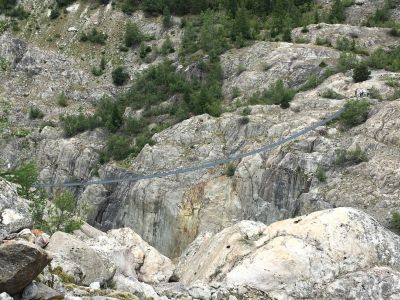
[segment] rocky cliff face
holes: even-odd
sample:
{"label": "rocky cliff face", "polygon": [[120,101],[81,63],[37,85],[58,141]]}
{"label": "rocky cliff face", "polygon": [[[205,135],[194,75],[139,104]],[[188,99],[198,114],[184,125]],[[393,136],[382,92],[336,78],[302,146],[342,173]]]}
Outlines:
{"label": "rocky cliff face", "polygon": [[[196,280],[213,281],[224,281],[229,285],[241,285],[263,291],[273,299],[322,298],[337,299],[348,297],[357,299],[382,298],[391,298],[398,294],[399,286],[395,283],[399,277],[399,256],[397,251],[400,241],[398,236],[385,230],[373,219],[357,210],[345,208],[322,211],[272,224],[268,227],[261,223],[243,221],[216,234],[204,234],[198,237],[182,256],[178,266],[177,272],[184,283],[188,284]],[[379,284],[368,284],[372,281],[379,282]],[[194,266],[188,270],[187,265]]]}
{"label": "rocky cliff face", "polygon": [[[386,49],[399,45],[399,38],[389,34],[390,28],[368,28],[360,25],[385,1],[356,1],[346,9],[347,24],[317,24],[291,31],[292,43],[258,40],[220,54],[224,111],[219,118],[205,114],[191,117],[153,135],[154,145],[146,145],[137,156],[123,161],[100,164],[99,159],[109,134],[103,128],[85,132],[66,139],[60,125],[60,117],[66,114],[93,113],[98,100],[104,96],[115,96],[127,88],[112,85],[111,72],[116,65],[125,65],[133,82],[135,75],[167,58],[187,77],[204,79],[200,63],[210,59],[200,50],[184,63],[179,59],[177,51],[164,57],[153,54],[140,59],[139,47],[127,52],[120,51],[125,23],[133,20],[146,35],[153,37],[147,43],[155,50],[169,37],[178,51],[182,36],[181,18],[173,17],[172,28],[163,29],[161,17],[146,16],[140,11],[127,16],[110,5],[99,6],[83,1],[67,7],[64,17],[52,22],[48,16],[52,1],[23,0],[21,4],[32,13],[27,20],[20,22],[20,33],[6,31],[0,35],[0,174],[20,165],[23,161],[34,159],[39,165],[39,179],[44,182],[81,181],[133,176],[198,164],[247,152],[276,141],[315,123],[339,110],[358,88],[373,91],[367,100],[371,105],[366,123],[350,129],[331,123],[270,151],[241,159],[233,164],[228,172],[226,164],[204,170],[155,179],[78,187],[72,190],[77,200],[76,205],[88,208],[86,221],[104,233],[87,225],[73,235],[55,233],[46,249],[55,255],[41,282],[48,284],[56,277],[55,288],[71,296],[110,296],[112,288],[129,293],[132,299],[151,297],[158,299],[191,297],[195,299],[283,299],[318,298],[395,299],[399,289],[398,237],[379,225],[389,226],[392,212],[399,211],[400,183],[400,131],[399,73],[375,69],[366,81],[355,83],[351,71],[333,74],[341,54],[337,40],[343,38],[354,40],[358,51],[355,60],[382,47]],[[31,225],[28,201],[19,197],[16,186],[0,178],[0,240],[19,238],[17,233]],[[300,89],[287,110],[275,105],[249,105],[248,98],[272,86],[279,78],[291,89]],[[80,34],[94,27],[108,35],[107,47],[78,42]],[[359,149],[366,152],[366,160],[358,164],[338,165],[337,151]],[[103,75],[95,77],[90,70],[99,64],[102,56],[107,62]],[[28,112],[32,106],[44,111],[44,120],[30,118]],[[99,283],[105,292],[93,294],[91,283]],[[65,107],[56,103],[63,93],[69,104]],[[396,6],[389,13],[397,20],[399,10]],[[319,1],[322,7],[329,8],[333,1]],[[142,114],[130,108],[124,114]],[[61,277],[68,280],[79,286],[67,285]],[[325,181],[317,173],[323,170]]]}

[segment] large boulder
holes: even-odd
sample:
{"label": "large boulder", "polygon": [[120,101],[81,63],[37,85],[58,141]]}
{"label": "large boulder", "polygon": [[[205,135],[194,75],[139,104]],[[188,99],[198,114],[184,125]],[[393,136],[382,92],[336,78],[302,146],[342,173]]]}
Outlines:
{"label": "large boulder", "polygon": [[285,299],[311,298],[316,299],[342,299],[349,296],[359,299],[390,299],[399,294],[400,264],[400,237],[382,227],[376,220],[361,211],[351,208],[339,208],[317,212],[304,216],[277,222],[269,226],[250,221],[243,221],[216,234],[203,234],[182,254],[177,269],[177,275],[187,285],[199,280],[209,282],[216,280],[223,281],[229,286],[245,286],[265,292],[272,298]]}
{"label": "large boulder", "polygon": [[44,250],[34,244],[23,241],[7,241],[0,244],[0,291],[9,293],[10,294],[14,294],[19,292],[29,284],[46,266],[51,260],[51,256]]}
{"label": "large boulder", "polygon": [[0,240],[4,239],[8,234],[12,233],[16,233],[25,228],[30,227],[32,223],[29,211],[29,206],[28,201],[18,196],[16,185],[13,184],[1,178],[0,179]]}
{"label": "large boulder", "polygon": [[89,286],[93,282],[99,282],[103,284],[107,283],[113,278],[115,271],[115,267],[112,262],[104,259],[100,256],[92,249],[87,245],[72,235],[61,232],[57,232],[52,235],[49,243],[45,249],[54,254],[54,259],[51,265],[53,269],[60,267],[61,271],[73,277],[76,283]]}
{"label": "large boulder", "polygon": [[[130,228],[124,228],[110,231],[106,234],[93,234],[93,230],[86,224],[82,231],[86,233],[87,239],[81,233],[77,233],[84,242],[86,244],[105,260],[112,261],[116,267],[116,273],[124,277],[129,278],[133,282],[139,281],[151,284],[163,282],[167,282],[173,274],[175,267],[171,260],[160,253],[146,242]],[[120,284],[124,280],[119,280]]]}

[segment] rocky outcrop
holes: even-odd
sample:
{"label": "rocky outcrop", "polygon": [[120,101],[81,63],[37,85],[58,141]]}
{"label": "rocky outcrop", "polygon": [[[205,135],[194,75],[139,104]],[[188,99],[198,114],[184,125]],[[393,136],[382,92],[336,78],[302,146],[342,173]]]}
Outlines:
{"label": "rocky outcrop", "polygon": [[18,196],[17,190],[17,186],[1,178],[0,179],[0,240],[4,239],[7,235],[12,233],[16,233],[23,229],[31,226],[31,219],[29,211],[29,206],[28,201]]}
{"label": "rocky outcrop", "polygon": [[221,63],[224,74],[224,83],[223,88],[226,95],[231,95],[235,89],[239,91],[241,95],[251,96],[255,91],[261,91],[268,88],[272,84],[279,79],[284,80],[289,87],[299,87],[312,75],[319,76],[324,72],[324,68],[319,65],[323,62],[328,66],[335,65],[339,56],[339,52],[333,49],[311,45],[303,44],[280,43],[264,42],[256,42],[251,46],[239,49],[233,49],[224,53],[221,57]]}
{"label": "rocky outcrop", "polygon": [[39,247],[31,243],[24,241],[7,241],[0,243],[0,291],[9,293],[10,294],[14,294],[19,292],[29,284],[46,266],[51,260],[51,256]]}
{"label": "rocky outcrop", "polygon": [[110,262],[101,258],[96,252],[78,239],[71,235],[61,232],[57,232],[52,235],[46,250],[54,255],[54,259],[51,264],[53,269],[60,267],[63,272],[73,277],[76,283],[89,286],[93,282],[100,282],[101,284],[105,284],[111,280],[115,272],[115,266]]}
{"label": "rocky outcrop", "polygon": [[[339,299],[350,296],[357,299],[390,298],[398,294],[400,288],[396,282],[400,275],[400,257],[398,251],[400,244],[400,238],[394,234],[380,226],[378,222],[361,211],[349,208],[339,208],[319,212],[275,223],[267,227],[263,224],[249,221],[243,221],[216,234],[203,234],[183,253],[178,264],[177,275],[186,285],[199,279],[208,282],[215,280],[222,280],[228,285],[245,286],[266,292],[270,297],[278,299],[319,298]],[[370,285],[371,281],[381,283]]]}
{"label": "rocky outcrop", "polygon": [[[175,268],[170,259],[162,255],[154,248],[148,244],[137,234],[131,228],[121,228],[123,229],[112,230],[105,234],[97,234],[94,236],[91,234],[80,235],[80,239],[89,246],[105,260],[112,261],[116,267],[116,273],[135,281],[139,281],[152,284],[168,281],[172,275]],[[87,228],[91,226],[85,225]]]}
{"label": "rocky outcrop", "polygon": [[302,39],[305,41],[316,44],[319,40],[320,43],[329,44],[337,48],[337,41],[344,38],[348,39],[351,44],[354,39],[355,46],[366,51],[370,52],[370,53],[379,48],[386,48],[400,44],[398,38],[394,37],[389,34],[390,29],[385,28],[354,26],[343,24],[329,24],[321,23],[319,24],[311,25],[307,26],[307,32],[303,32],[303,28],[297,28],[292,31],[292,40],[298,40]]}
{"label": "rocky outcrop", "polygon": [[[293,142],[289,143],[267,153],[245,158],[237,163],[234,177],[224,176],[225,165],[208,171],[203,170],[180,175],[137,182],[125,182],[107,188],[109,192],[102,201],[105,205],[96,218],[97,225],[104,229],[130,227],[152,245],[168,256],[176,256],[202,231],[218,231],[240,220],[249,219],[268,223],[321,209],[349,205],[362,209],[386,223],[391,211],[400,208],[395,202],[398,186],[397,172],[398,160],[392,147],[369,138],[364,138],[372,124],[381,124],[380,116],[390,115],[391,122],[396,122],[398,101],[378,103],[376,99],[370,99],[375,104],[367,123],[346,132],[341,131],[333,126],[321,128]],[[251,106],[249,116],[243,117],[243,107],[232,113],[225,113],[218,119],[206,115],[194,117],[153,136],[157,145],[145,147],[129,169],[129,174],[140,174],[194,164],[244,152],[275,141],[301,129],[340,109],[345,100],[323,98],[324,91],[331,90],[345,98],[352,97],[356,88],[376,88],[384,100],[392,97],[394,89],[385,83],[389,80],[398,80],[398,74],[384,71],[373,71],[369,80],[354,84],[350,74],[335,74],[315,89],[298,94],[292,102],[290,109],[284,110],[276,106]],[[353,149],[357,144],[368,152],[369,161],[360,165],[343,168],[336,166],[336,149]],[[126,171],[108,166],[99,172],[105,177],[126,177]],[[323,167],[327,177],[327,183],[320,182],[315,175],[318,167]],[[395,138],[390,126],[384,126],[381,135]],[[371,167],[377,175],[379,171],[386,175],[371,177]],[[247,125],[240,122],[244,118],[248,118]],[[381,188],[376,189],[377,179]],[[388,179],[393,185],[385,185]]]}

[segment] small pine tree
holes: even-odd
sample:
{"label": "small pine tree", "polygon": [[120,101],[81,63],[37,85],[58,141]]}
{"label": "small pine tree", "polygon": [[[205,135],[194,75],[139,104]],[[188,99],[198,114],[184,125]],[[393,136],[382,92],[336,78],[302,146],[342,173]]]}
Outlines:
{"label": "small pine tree", "polygon": [[165,6],[163,12],[163,28],[165,29],[169,29],[172,25],[172,19],[170,11],[168,6]]}
{"label": "small pine tree", "polygon": [[340,23],[346,20],[345,12],[345,7],[342,2],[341,0],[335,0],[332,6],[331,11],[329,15],[329,19],[330,23]]}
{"label": "small pine tree", "polygon": [[121,86],[125,84],[129,79],[129,75],[126,70],[125,67],[121,66],[119,66],[112,71],[112,75],[113,83],[117,86]]}
{"label": "small pine tree", "polygon": [[138,26],[135,23],[129,22],[126,25],[124,39],[126,48],[127,47],[130,47],[135,46],[141,43],[145,38],[143,34],[140,30]]}
{"label": "small pine tree", "polygon": [[371,72],[369,70],[367,65],[362,63],[356,66],[353,71],[353,78],[354,82],[361,82],[367,80],[368,80],[369,76]]}

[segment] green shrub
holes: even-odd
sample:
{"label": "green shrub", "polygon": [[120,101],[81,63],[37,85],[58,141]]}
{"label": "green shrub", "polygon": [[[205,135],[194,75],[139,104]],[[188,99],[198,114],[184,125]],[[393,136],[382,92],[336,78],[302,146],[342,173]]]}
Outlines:
{"label": "green shrub", "polygon": [[11,171],[1,174],[0,175],[9,181],[18,184],[19,186],[17,190],[19,195],[24,198],[29,199],[31,194],[30,190],[32,186],[37,180],[39,174],[37,166],[35,162],[30,161]]}
{"label": "green shrub", "polygon": [[338,93],[331,89],[325,89],[320,95],[321,97],[331,99],[338,99],[340,100],[346,98],[346,97]]}
{"label": "green shrub", "polygon": [[341,116],[340,115],[339,121],[341,124],[347,127],[351,127],[356,126],[365,122],[367,119],[369,111],[369,106],[370,106],[368,102],[364,100],[349,100],[345,105],[345,109]]}
{"label": "green shrub", "polygon": [[294,97],[296,93],[297,92],[293,90],[285,87],[283,81],[279,80],[273,84],[268,90],[264,91],[263,96],[263,97],[267,99],[267,102],[269,102],[272,104],[280,105],[283,108],[287,108],[290,106],[290,102]]}
{"label": "green shrub", "polygon": [[239,124],[243,126],[244,125],[248,124],[250,121],[249,117],[245,116],[239,119]]}
{"label": "green shrub", "polygon": [[96,44],[105,44],[106,41],[108,37],[105,33],[97,31],[96,27],[95,29],[94,27],[92,30],[87,33],[81,33],[80,40],[83,42],[90,42]]}
{"label": "green shrub", "polygon": [[121,66],[117,66],[112,72],[112,77],[113,83],[117,86],[121,86],[126,84],[129,79],[129,75],[126,70],[125,67]]}
{"label": "green shrub", "polygon": [[53,20],[58,18],[60,16],[60,12],[58,7],[54,7],[56,8],[51,9],[50,13],[49,18]]}
{"label": "green shrub", "polygon": [[320,166],[318,166],[316,170],[315,175],[319,181],[320,182],[324,183],[324,181],[325,183],[327,178],[326,175],[325,170]]}
{"label": "green shrub", "polygon": [[97,127],[99,126],[99,122],[95,116],[87,116],[81,113],[78,115],[61,116],[62,125],[64,130],[64,133],[66,137],[70,137],[88,130],[92,130]]}
{"label": "green shrub", "polygon": [[245,107],[245,109],[244,107],[241,113],[242,116],[247,116],[251,114],[251,109],[249,107]]}
{"label": "green shrub", "polygon": [[316,45],[325,46],[331,46],[331,42],[326,38],[318,37],[316,39]]}
{"label": "green shrub", "polygon": [[336,150],[336,164],[340,166],[353,165],[368,161],[368,157],[366,151],[362,150],[358,144],[354,150],[350,150],[340,149]]}
{"label": "green shrub", "polygon": [[229,177],[233,177],[235,174],[236,170],[236,166],[233,164],[231,163],[226,166],[224,174]]}
{"label": "green shrub", "polygon": [[138,1],[130,0],[121,0],[120,3],[120,7],[123,12],[130,15],[131,14],[138,8]]}
{"label": "green shrub", "polygon": [[331,8],[331,10],[329,16],[329,22],[332,23],[340,23],[344,21],[345,21],[345,7],[342,2],[341,0],[335,0]]}
{"label": "green shrub", "polygon": [[387,50],[379,49],[373,52],[367,60],[367,63],[369,67],[376,69],[385,69],[391,71],[396,72],[400,71],[400,45],[389,50]]}
{"label": "green shrub", "polygon": [[108,138],[105,149],[103,151],[104,153],[102,154],[103,158],[108,158],[104,161],[106,161],[109,159],[120,160],[122,160],[129,156],[133,151],[130,140],[126,137],[121,135],[112,135]]}
{"label": "green shrub", "polygon": [[361,82],[367,80],[368,80],[369,77],[371,73],[369,70],[367,65],[363,63],[360,63],[354,68],[353,73],[353,78],[354,82]]}
{"label": "green shrub", "polygon": [[102,69],[98,67],[93,67],[91,71],[93,75],[97,77],[103,75],[103,73],[104,73]]}
{"label": "green shrub", "polygon": [[346,71],[354,68],[358,65],[358,61],[356,55],[353,53],[348,52],[344,52],[340,54],[340,55],[337,67],[337,70],[340,72],[346,72]]}
{"label": "green shrub", "polygon": [[172,42],[168,36],[167,38],[163,43],[161,47],[161,54],[164,55],[164,56],[175,52],[174,46]]}
{"label": "green shrub", "polygon": [[151,46],[147,45],[146,45],[143,43],[142,42],[140,46],[139,53],[140,56],[143,60],[147,55],[147,54],[151,52],[152,50]]}
{"label": "green shrub", "polygon": [[137,24],[130,22],[128,22],[125,27],[124,41],[126,47],[130,47],[139,45],[142,42],[146,40],[146,38],[137,25]]}
{"label": "green shrub", "polygon": [[71,233],[75,230],[80,229],[84,222],[81,217],[76,204],[76,200],[74,196],[71,192],[64,192],[58,194],[55,198],[53,202],[54,206],[48,206],[47,209],[48,216],[47,217],[47,230],[49,233],[53,233],[57,231],[62,231],[67,233]]}
{"label": "green shrub", "polygon": [[383,100],[383,98],[380,92],[377,88],[373,87],[369,89],[369,97],[373,99]]}
{"label": "green shrub", "polygon": [[57,104],[61,107],[66,107],[68,106],[68,102],[67,97],[66,97],[64,92],[63,92],[58,96],[57,100]]}
{"label": "green shrub", "polygon": [[394,37],[400,37],[400,30],[394,27],[390,29],[389,34],[390,35]]}
{"label": "green shrub", "polygon": [[142,118],[139,119],[135,118],[129,117],[125,120],[124,125],[124,129],[125,133],[129,135],[133,134],[137,134],[143,132],[147,125],[147,124],[146,120]]}
{"label": "green shrub", "polygon": [[341,51],[354,51],[356,48],[355,39],[349,40],[348,38],[344,37],[338,37],[336,41],[336,48]]}
{"label": "green shrub", "polygon": [[386,86],[387,85],[394,88],[399,87],[400,87],[400,81],[393,78],[390,79],[385,82]]}
{"label": "green shrub", "polygon": [[400,213],[395,211],[393,212],[392,213],[391,223],[391,227],[396,233],[400,233]]}
{"label": "green shrub", "polygon": [[163,12],[163,28],[165,29],[169,29],[172,25],[172,20],[170,11],[168,7],[169,6],[165,6]]}
{"label": "green shrub", "polygon": [[35,107],[31,107],[29,110],[29,118],[32,119],[42,119],[44,116],[44,114],[39,108]]}
{"label": "green shrub", "polygon": [[316,75],[312,75],[308,77],[305,83],[301,86],[300,91],[305,91],[310,90],[315,88],[321,84],[325,78]]}

